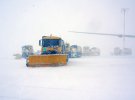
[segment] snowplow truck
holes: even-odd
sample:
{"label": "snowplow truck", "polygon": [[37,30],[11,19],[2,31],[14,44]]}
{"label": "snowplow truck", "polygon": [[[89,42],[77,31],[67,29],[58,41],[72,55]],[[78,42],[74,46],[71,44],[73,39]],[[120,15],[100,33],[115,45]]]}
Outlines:
{"label": "snowplow truck", "polygon": [[39,40],[39,44],[41,47],[41,54],[39,55],[33,55],[29,56],[27,60],[26,61],[26,66],[44,66],[57,65],[55,66],[59,65],[57,66],[62,65],[66,65],[68,61],[68,56],[65,52],[65,47],[64,42],[60,37],[52,36],[42,36],[42,38],[43,39]]}

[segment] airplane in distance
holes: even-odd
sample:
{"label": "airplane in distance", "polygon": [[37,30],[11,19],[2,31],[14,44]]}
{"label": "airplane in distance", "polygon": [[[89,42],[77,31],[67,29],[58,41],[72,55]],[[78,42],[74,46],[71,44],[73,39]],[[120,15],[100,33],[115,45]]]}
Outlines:
{"label": "airplane in distance", "polygon": [[122,49],[118,47],[115,47],[114,49],[114,53],[113,51],[112,55],[131,55],[132,53],[132,52],[131,48],[126,48],[125,45],[125,40],[126,42],[125,38],[135,38],[135,35],[129,35],[128,33],[128,35],[124,33],[125,34],[112,34],[104,33],[100,33],[86,32],[72,31],[67,31],[69,32],[76,33],[87,34],[94,35],[107,36],[112,36],[116,37],[123,38],[123,48]]}

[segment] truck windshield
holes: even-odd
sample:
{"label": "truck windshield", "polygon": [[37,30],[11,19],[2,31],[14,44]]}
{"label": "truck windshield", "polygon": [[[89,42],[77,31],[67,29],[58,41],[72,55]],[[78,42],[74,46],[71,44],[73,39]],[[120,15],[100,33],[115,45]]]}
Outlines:
{"label": "truck windshield", "polygon": [[58,39],[42,39],[42,45],[43,47],[54,46],[59,46],[60,42],[60,40]]}

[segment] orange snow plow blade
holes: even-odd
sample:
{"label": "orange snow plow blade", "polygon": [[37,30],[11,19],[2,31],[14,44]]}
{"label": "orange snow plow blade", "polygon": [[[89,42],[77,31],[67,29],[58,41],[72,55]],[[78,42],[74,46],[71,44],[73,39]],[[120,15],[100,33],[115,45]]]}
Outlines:
{"label": "orange snow plow blade", "polygon": [[66,65],[68,60],[68,58],[66,54],[53,54],[51,55],[32,55],[27,58],[27,62],[26,65],[29,66],[40,66],[55,65],[59,65],[57,66],[62,65]]}

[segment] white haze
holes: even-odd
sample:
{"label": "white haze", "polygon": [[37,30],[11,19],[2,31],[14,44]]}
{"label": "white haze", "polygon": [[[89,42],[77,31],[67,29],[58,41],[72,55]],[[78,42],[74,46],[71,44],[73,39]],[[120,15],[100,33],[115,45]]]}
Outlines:
{"label": "white haze", "polygon": [[[135,1],[133,0],[1,0],[0,3],[0,23],[1,21],[0,27],[1,27],[0,31],[1,37],[0,42],[0,46],[1,52],[3,52],[1,56],[10,56],[14,53],[20,53],[21,51],[21,46],[24,45],[29,44],[33,45],[35,50],[40,49],[38,45],[38,40],[44,35],[48,35],[52,34],[57,36],[61,36],[65,41],[70,43],[71,44],[77,44],[82,46],[87,45],[91,47],[95,46],[100,48],[103,54],[110,54],[110,53],[114,47],[118,46],[122,47],[122,40],[121,38],[105,36],[99,36],[83,34],[71,33],[67,32],[71,30],[78,31],[94,32],[103,33],[107,33],[118,34],[123,32],[123,16],[121,12],[121,8],[129,8],[129,9],[126,14],[126,34],[128,34],[135,35],[135,28],[134,30],[135,22],[135,9],[134,5]],[[127,38],[126,45],[128,47],[133,48],[133,51],[135,51],[134,45],[135,41],[135,39],[131,39]]]}
{"label": "white haze", "polygon": [[[92,32],[118,34],[123,32],[123,16],[121,12],[121,8],[129,8],[126,14],[126,34],[135,35],[135,19],[134,21],[135,15],[135,0],[0,0],[0,33],[1,37],[0,42],[0,50],[1,54],[0,59],[0,100],[135,100],[135,57],[129,56],[115,56],[85,57],[73,59],[69,59],[69,63],[65,66],[53,67],[26,67],[26,60],[22,59],[20,60],[16,60],[12,57],[14,53],[21,53],[21,46],[28,44],[33,45],[35,50],[41,49],[38,45],[38,40],[44,35],[50,35],[50,34],[62,37],[65,41],[71,44],[77,44],[82,46],[87,45],[91,47],[95,46],[100,48],[103,55],[109,55],[113,48],[117,46],[122,47],[122,39],[117,37],[101,36],[83,34],[71,33],[67,31],[71,31],[69,30]],[[135,54],[135,39],[131,38],[126,38],[126,47],[132,48]]]}

